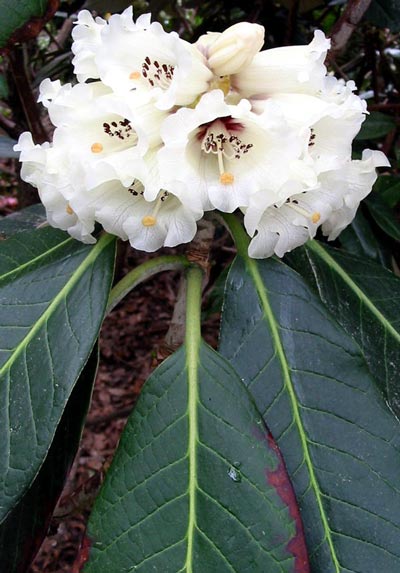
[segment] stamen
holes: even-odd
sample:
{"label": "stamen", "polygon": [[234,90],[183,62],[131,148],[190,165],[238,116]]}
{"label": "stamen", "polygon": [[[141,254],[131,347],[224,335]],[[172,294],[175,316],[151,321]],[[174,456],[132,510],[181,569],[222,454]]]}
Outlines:
{"label": "stamen", "polygon": [[168,89],[173,78],[175,68],[173,65],[165,63],[160,63],[156,60],[152,61],[149,56],[146,56],[142,64],[142,69],[141,74],[143,78],[147,80],[151,87],[159,87],[162,89]]}
{"label": "stamen", "polygon": [[144,188],[142,183],[138,180],[136,178],[132,183],[128,190],[133,196],[139,196],[139,195],[143,196],[144,192]]}
{"label": "stamen", "polygon": [[71,205],[67,204],[66,209],[67,214],[72,215],[74,214],[74,212],[70,206]]}
{"label": "stamen", "polygon": [[235,160],[239,160],[253,148],[253,143],[244,143],[235,132],[240,133],[244,126],[229,116],[210,123],[199,126],[199,130],[196,136],[201,142],[201,150],[207,154],[211,153],[217,156],[220,183],[224,185],[233,184],[235,177],[233,173],[225,169],[224,158],[230,161]]}
{"label": "stamen", "polygon": [[111,137],[115,137],[121,140],[124,140],[133,136],[134,140],[132,140],[132,144],[137,142],[137,136],[135,131],[132,126],[130,121],[126,118],[118,121],[112,121],[111,123],[103,122],[103,128],[104,132]]}
{"label": "stamen", "polygon": [[134,71],[129,74],[129,79],[134,80],[140,79],[141,77],[141,73],[138,71]]}
{"label": "stamen", "polygon": [[103,150],[103,145],[100,143],[96,142],[92,144],[91,149],[92,153],[101,153]]}

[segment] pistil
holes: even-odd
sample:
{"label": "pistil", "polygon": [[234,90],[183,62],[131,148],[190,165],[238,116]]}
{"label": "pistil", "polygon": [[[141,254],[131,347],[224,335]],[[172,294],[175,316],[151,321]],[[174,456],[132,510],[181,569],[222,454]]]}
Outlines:
{"label": "pistil", "polygon": [[157,216],[162,204],[168,196],[169,195],[167,191],[163,191],[161,196],[160,196],[156,199],[156,203],[153,210],[151,214],[146,216],[142,218],[142,225],[146,227],[148,227],[155,226],[157,222]]}
{"label": "pistil", "polygon": [[321,217],[320,213],[316,211],[316,212],[311,213],[299,206],[295,200],[291,201],[289,199],[286,203],[286,205],[298,213],[306,218],[311,220],[313,222],[312,223],[316,224],[320,221]]}

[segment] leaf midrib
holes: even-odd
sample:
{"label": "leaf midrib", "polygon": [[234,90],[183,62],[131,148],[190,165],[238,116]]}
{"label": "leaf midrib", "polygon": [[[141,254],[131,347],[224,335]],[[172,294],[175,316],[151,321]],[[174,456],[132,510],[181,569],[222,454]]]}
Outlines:
{"label": "leaf midrib", "polygon": [[195,531],[197,527],[196,520],[197,462],[197,447],[199,442],[198,431],[198,414],[197,410],[199,401],[198,378],[199,355],[201,342],[200,323],[200,313],[202,273],[199,268],[191,268],[188,273],[186,297],[186,333],[185,337],[186,355],[186,365],[188,381],[188,405],[187,409],[189,429],[188,442],[189,474],[188,492],[189,500],[189,509],[187,535],[187,551],[184,569],[188,573],[193,573],[193,564],[194,552],[193,548]]}
{"label": "leaf midrib", "polygon": [[37,332],[48,319],[55,308],[59,305],[60,301],[64,300],[65,296],[74,286],[80,278],[86,269],[98,256],[98,252],[103,250],[114,238],[110,235],[104,235],[93,248],[80,264],[66,283],[43,313],[38,319],[29,331],[26,336],[22,339],[9,358],[0,369],[0,377],[4,374],[15,361],[24,348],[27,346]]}
{"label": "leaf midrib", "polygon": [[[114,238],[110,235],[104,234],[90,252],[88,256],[81,262],[71,277],[29,331],[26,336],[22,339],[9,358],[0,369],[0,378],[7,373],[12,365],[23,351],[26,351],[27,346],[37,332],[48,319],[52,312],[53,308],[57,307],[60,301],[64,300],[64,294],[71,290],[84,272],[97,257],[97,253],[105,248]],[[7,458],[7,474],[9,470],[10,442],[10,432],[7,432],[8,445]],[[7,389],[6,400],[9,405],[10,377],[6,380]],[[3,518],[4,519],[8,515],[9,511]],[[9,426],[9,415],[7,421]],[[72,241],[72,238],[66,241]]]}
{"label": "leaf midrib", "polygon": [[33,258],[20,265],[1,275],[0,276],[0,284],[11,275],[15,274],[36,263],[50,254],[61,248],[74,240],[72,238],[68,238],[61,242],[56,245]]}
{"label": "leaf midrib", "polygon": [[314,491],[325,534],[325,538],[328,544],[330,550],[336,573],[340,573],[341,568],[332,539],[332,534],[326,514],[323,506],[322,495],[315,473],[308,446],[308,441],[304,427],[301,418],[295,392],[291,378],[290,369],[286,357],[283,345],[279,332],[279,326],[275,320],[265,287],[258,268],[256,261],[246,256],[245,260],[246,266],[254,282],[257,293],[260,299],[265,319],[268,321],[277,357],[280,363],[285,386],[286,386],[292,406],[294,420],[297,426],[304,453],[304,460],[308,469],[310,478],[311,485]]}
{"label": "leaf midrib", "polygon": [[400,333],[397,331],[383,314],[367,296],[364,292],[347,273],[321,245],[319,245],[317,241],[310,241],[305,247],[307,253],[307,248],[309,248],[321,258],[331,269],[335,270],[342,280],[343,280],[365,305],[390,334],[400,343]]}

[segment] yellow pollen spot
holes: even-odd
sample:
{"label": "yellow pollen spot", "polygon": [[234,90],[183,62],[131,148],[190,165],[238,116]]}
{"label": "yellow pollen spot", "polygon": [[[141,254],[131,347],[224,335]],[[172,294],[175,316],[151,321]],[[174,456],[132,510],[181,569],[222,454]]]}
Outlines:
{"label": "yellow pollen spot", "polygon": [[156,223],[156,218],[152,216],[145,216],[144,218],[143,216],[142,222],[143,226],[147,227],[154,226]]}
{"label": "yellow pollen spot", "polygon": [[220,176],[220,180],[221,184],[226,185],[232,184],[234,181],[234,176],[232,173],[228,172],[222,172]]}
{"label": "yellow pollen spot", "polygon": [[72,215],[74,214],[74,212],[72,208],[71,208],[69,204],[67,204],[66,209],[67,214]]}
{"label": "yellow pollen spot", "polygon": [[140,78],[141,77],[141,73],[138,71],[134,71],[129,74],[129,79],[134,80],[136,80]]}
{"label": "yellow pollen spot", "polygon": [[316,212],[314,212],[311,217],[311,219],[314,224],[320,222],[318,221],[322,218],[321,217],[320,213]]}
{"label": "yellow pollen spot", "polygon": [[103,145],[100,143],[96,142],[92,144],[91,149],[92,153],[101,153],[103,150]]}

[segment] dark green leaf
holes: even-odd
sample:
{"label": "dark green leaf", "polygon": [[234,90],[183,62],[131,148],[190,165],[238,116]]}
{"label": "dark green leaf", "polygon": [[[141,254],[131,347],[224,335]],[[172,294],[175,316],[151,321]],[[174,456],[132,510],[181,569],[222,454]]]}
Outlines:
{"label": "dark green leaf", "polygon": [[7,81],[5,75],[2,73],[0,73],[0,99],[7,99],[9,95],[9,89]]}
{"label": "dark green leaf", "polygon": [[356,137],[356,140],[366,140],[377,139],[385,135],[394,129],[396,125],[392,117],[389,116],[380,112],[371,112],[366,118],[362,126],[360,131]]}
{"label": "dark green leaf", "polygon": [[[390,268],[391,266],[390,254],[378,241],[374,234],[370,224],[359,209],[356,216],[352,222],[340,235],[340,244],[350,253],[363,256],[365,255],[379,262],[384,266]],[[291,254],[287,257],[290,259],[293,255]]]}
{"label": "dark green leaf", "polygon": [[29,566],[46,533],[49,521],[78,448],[84,419],[88,408],[98,363],[98,354],[96,346],[72,392],[62,417],[45,461],[33,483],[23,498],[8,516],[0,527],[0,562],[7,573],[25,573]]}
{"label": "dark green leaf", "polygon": [[211,315],[221,312],[223,301],[223,297],[226,279],[228,274],[230,265],[226,265],[216,280],[214,284],[210,293],[207,298],[207,304],[203,314],[203,319],[207,319]]}
{"label": "dark green leaf", "polygon": [[400,353],[400,279],[370,259],[357,257],[326,246],[316,241],[310,241],[306,246],[294,252],[290,262],[318,292],[322,300],[326,304],[343,327],[357,342],[361,349],[375,380],[397,414],[400,415],[400,394],[399,375]]}
{"label": "dark green leaf", "polygon": [[156,370],[146,384],[135,409],[126,426],[121,442],[89,521],[89,534],[93,542],[90,561],[83,570],[87,573],[158,572],[167,573],[188,572],[249,573],[259,571],[271,573],[306,573],[309,569],[296,504],[282,461],[268,435],[246,389],[230,365],[220,356],[199,340],[195,348],[183,347]]}
{"label": "dark green leaf", "polygon": [[382,197],[389,207],[393,207],[397,206],[400,202],[400,177],[392,175],[381,175],[377,180],[374,186],[374,191]]}
{"label": "dark green leaf", "polygon": [[1,25],[0,28],[0,48],[5,47],[10,39],[14,38],[17,41],[23,41],[38,34],[43,24],[57,8],[58,4],[58,0],[18,0],[18,2],[11,2],[8,0],[0,0]]}
{"label": "dark green leaf", "polygon": [[378,194],[372,193],[365,201],[372,216],[380,228],[389,236],[398,241],[400,240],[400,226],[395,216],[393,211]]}
{"label": "dark green leaf", "polygon": [[251,391],[282,452],[296,492],[302,515],[313,573],[397,573],[400,569],[400,546],[398,542],[400,530],[400,435],[398,423],[387,407],[370,377],[357,345],[349,338],[297,273],[282,263],[273,260],[259,261],[239,258],[234,264],[228,278],[221,334],[221,351],[237,370]]}
{"label": "dark green leaf", "polygon": [[13,151],[13,147],[16,143],[16,141],[7,136],[4,136],[0,135],[0,157],[7,158],[15,158],[19,156],[19,152]]}
{"label": "dark green leaf", "polygon": [[398,32],[400,29],[400,4],[398,0],[373,0],[366,14],[366,18],[375,25],[384,28],[388,28],[393,32]]}
{"label": "dark green leaf", "polygon": [[10,236],[20,232],[34,229],[44,225],[47,222],[45,210],[42,204],[37,204],[25,208],[6,217],[0,218],[0,238],[3,239],[10,237]]}
{"label": "dark green leaf", "polygon": [[72,389],[84,366],[96,340],[107,301],[112,275],[115,245],[114,237],[103,235],[95,246],[88,246],[71,239],[65,233],[49,228],[19,233],[0,243],[0,506],[0,523],[4,520],[30,486],[45,459]]}

